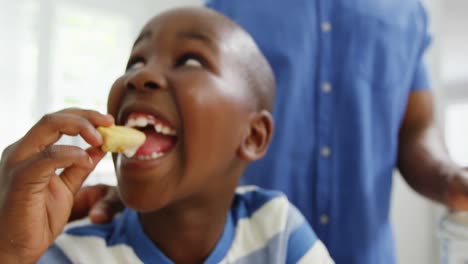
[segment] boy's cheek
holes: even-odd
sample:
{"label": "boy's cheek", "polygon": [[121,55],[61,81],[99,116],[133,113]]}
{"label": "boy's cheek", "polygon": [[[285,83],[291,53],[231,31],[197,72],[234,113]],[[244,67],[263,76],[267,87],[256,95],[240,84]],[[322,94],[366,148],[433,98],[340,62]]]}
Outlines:
{"label": "boy's cheek", "polygon": [[115,81],[110,90],[108,98],[107,109],[108,113],[114,116],[115,119],[117,111],[121,100],[125,92],[124,77],[120,77]]}

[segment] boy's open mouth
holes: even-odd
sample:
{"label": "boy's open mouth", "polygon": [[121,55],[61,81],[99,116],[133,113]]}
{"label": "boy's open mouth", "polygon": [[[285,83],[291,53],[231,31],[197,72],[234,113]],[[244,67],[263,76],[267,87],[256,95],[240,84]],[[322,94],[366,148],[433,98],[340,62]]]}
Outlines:
{"label": "boy's open mouth", "polygon": [[174,147],[177,142],[177,131],[167,120],[148,113],[138,112],[134,112],[127,116],[127,119],[124,126],[135,128],[145,133],[146,137],[146,141],[144,143],[137,151],[133,157],[134,159],[143,160],[154,160],[162,157],[170,151]]}

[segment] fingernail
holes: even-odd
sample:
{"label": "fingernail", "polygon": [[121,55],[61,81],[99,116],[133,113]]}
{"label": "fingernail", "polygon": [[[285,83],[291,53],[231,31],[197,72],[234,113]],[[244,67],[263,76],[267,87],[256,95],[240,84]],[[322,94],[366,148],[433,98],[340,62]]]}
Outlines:
{"label": "fingernail", "polygon": [[110,114],[106,114],[106,117],[113,121],[114,119],[114,117]]}
{"label": "fingernail", "polygon": [[103,139],[100,133],[96,130],[94,131],[96,132],[94,132],[96,136],[100,143],[104,142],[103,141]]}

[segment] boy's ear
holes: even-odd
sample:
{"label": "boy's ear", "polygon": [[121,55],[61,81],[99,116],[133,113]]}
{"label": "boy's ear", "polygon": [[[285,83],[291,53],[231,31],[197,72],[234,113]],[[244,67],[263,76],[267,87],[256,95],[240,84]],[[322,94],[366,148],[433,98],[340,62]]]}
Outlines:
{"label": "boy's ear", "polygon": [[254,161],[262,158],[265,154],[271,141],[273,134],[273,118],[270,112],[263,110],[256,113],[251,117],[249,128],[250,128],[247,134],[242,141],[239,150],[239,154],[240,158],[249,161]]}

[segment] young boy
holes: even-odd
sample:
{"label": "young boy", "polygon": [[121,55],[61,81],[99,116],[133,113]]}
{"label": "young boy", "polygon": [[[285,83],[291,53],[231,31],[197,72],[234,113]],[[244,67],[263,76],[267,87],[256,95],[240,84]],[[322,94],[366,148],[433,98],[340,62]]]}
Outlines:
{"label": "young boy", "polygon": [[[72,224],[62,233],[69,216],[75,194],[88,174],[103,155],[99,148],[103,141],[94,127],[111,125],[114,121],[111,117],[87,110],[69,109],[45,116],[20,140],[5,150],[0,166],[0,259],[1,263],[29,263],[33,262],[50,263],[332,263],[327,251],[297,209],[280,193],[252,187],[235,188],[248,163],[261,158],[265,153],[272,137],[273,127],[271,112],[274,96],[274,78],[270,67],[250,36],[238,26],[218,13],[204,8],[183,8],[166,12],[150,20],[135,42],[125,74],[114,83],[108,99],[108,111],[115,119],[115,124],[135,127],[146,133],[146,142],[131,159],[118,153],[113,155],[120,195],[127,208],[108,225],[92,225],[84,221]],[[62,134],[81,135],[92,147],[85,151],[77,147],[52,145]],[[56,175],[56,168],[64,168],[60,175]]]}

